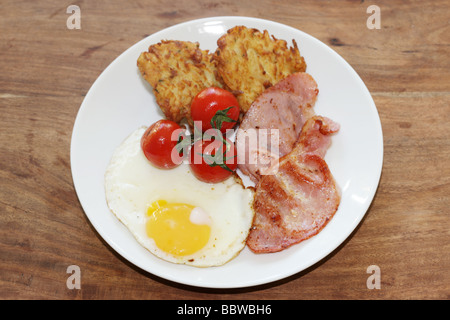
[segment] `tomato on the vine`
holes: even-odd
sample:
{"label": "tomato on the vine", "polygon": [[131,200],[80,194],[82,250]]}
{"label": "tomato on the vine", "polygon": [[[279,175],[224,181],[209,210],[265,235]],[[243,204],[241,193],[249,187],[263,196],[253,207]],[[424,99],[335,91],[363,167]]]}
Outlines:
{"label": "tomato on the vine", "polygon": [[237,169],[236,150],[234,143],[227,139],[218,138],[213,140],[199,140],[195,142],[190,151],[190,166],[193,173],[199,180],[209,183],[216,183],[226,180]]}
{"label": "tomato on the vine", "polygon": [[201,91],[193,100],[191,106],[191,116],[193,121],[200,121],[201,123],[203,132],[212,128],[217,128],[223,133],[225,133],[227,129],[232,129],[236,124],[238,120],[240,112],[239,104],[235,96],[229,91],[216,87],[210,87]]}
{"label": "tomato on the vine", "polygon": [[141,147],[147,159],[158,168],[169,169],[178,166],[183,160],[183,156],[187,155],[187,151],[191,146],[190,157],[190,166],[194,175],[200,180],[210,183],[220,182],[228,178],[237,168],[236,151],[235,144],[223,136],[227,129],[231,129],[237,124],[240,112],[240,108],[237,100],[233,94],[221,88],[213,87],[202,90],[194,99],[191,106],[191,115],[196,129],[200,129],[197,121],[200,121],[202,133],[199,138],[196,134],[187,136],[178,124],[169,120],[159,120],[146,130],[141,139]]}
{"label": "tomato on the vine", "polygon": [[178,124],[172,121],[163,119],[156,122],[146,130],[141,139],[141,147],[147,159],[155,166],[162,169],[172,169],[182,163],[182,157],[177,150],[176,146],[178,142],[178,138],[182,130]]}

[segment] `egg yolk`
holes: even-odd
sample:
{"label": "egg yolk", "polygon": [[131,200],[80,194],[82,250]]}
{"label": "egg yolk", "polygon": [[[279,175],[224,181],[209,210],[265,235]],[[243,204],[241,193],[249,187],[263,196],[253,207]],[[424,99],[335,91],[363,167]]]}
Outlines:
{"label": "egg yolk", "polygon": [[182,203],[167,203],[167,201],[160,200],[153,203],[148,209],[147,214],[149,217],[146,224],[146,231],[148,236],[154,240],[157,247],[166,252],[176,256],[183,256],[192,254],[203,248],[209,240],[211,231],[211,227],[207,224],[199,224],[191,222],[191,212],[195,207],[191,205]]}

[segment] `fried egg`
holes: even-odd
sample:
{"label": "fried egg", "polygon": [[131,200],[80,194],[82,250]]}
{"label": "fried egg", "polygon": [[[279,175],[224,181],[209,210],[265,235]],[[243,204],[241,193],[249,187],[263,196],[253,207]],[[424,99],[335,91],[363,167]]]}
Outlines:
{"label": "fried egg", "polygon": [[237,256],[244,247],[253,219],[254,213],[252,208],[253,190],[244,188],[239,179],[233,176],[221,183],[211,184],[200,181],[190,172],[189,164],[184,163],[173,169],[166,170],[157,168],[150,164],[143,153],[139,143],[146,128],[142,127],[133,132],[115,151],[105,172],[105,190],[107,204],[116,217],[126,226],[140,244],[158,257],[170,262],[201,267],[220,266]]}

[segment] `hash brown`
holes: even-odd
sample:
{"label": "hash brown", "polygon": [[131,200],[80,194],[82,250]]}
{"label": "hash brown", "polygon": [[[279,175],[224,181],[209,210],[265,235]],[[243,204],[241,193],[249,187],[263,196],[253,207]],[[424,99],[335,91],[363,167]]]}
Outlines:
{"label": "hash brown", "polygon": [[226,34],[219,38],[217,42],[218,47],[214,55],[214,59],[217,63],[218,72],[227,88],[232,92],[236,94],[241,108],[244,113],[249,109],[251,104],[265,89],[277,83],[289,75],[296,72],[304,72],[306,69],[305,59],[301,56],[295,40],[293,38],[293,47],[288,48],[286,41],[277,39],[273,36],[270,36],[267,30],[261,32],[256,29],[243,26],[237,26],[228,30]]}
{"label": "hash brown", "polygon": [[202,89],[213,86],[218,87],[223,87],[222,83],[217,75],[216,63],[212,59],[212,55],[206,50],[200,50],[199,43],[195,42],[169,40],[169,41],[164,40],[156,44],[150,46],[147,52],[142,52],[137,61],[137,65],[144,79],[152,86],[156,100],[161,109],[167,118],[178,123],[185,118],[192,126],[192,121],[190,113],[190,107],[192,100]]}

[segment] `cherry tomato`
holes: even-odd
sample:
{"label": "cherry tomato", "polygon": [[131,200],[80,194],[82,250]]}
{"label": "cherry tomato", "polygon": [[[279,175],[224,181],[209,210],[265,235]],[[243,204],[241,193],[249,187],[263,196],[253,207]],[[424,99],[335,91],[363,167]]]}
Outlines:
{"label": "cherry tomato", "polygon": [[141,139],[141,147],[147,159],[155,166],[162,169],[170,169],[176,167],[182,162],[182,158],[175,148],[177,144],[178,140],[177,138],[182,130],[178,124],[169,120],[159,120],[152,125],[146,130]]}
{"label": "cherry tomato", "polygon": [[[200,121],[202,126],[202,132],[212,128],[211,121],[215,115],[219,115],[215,119],[216,128],[221,130],[222,133],[225,133],[227,129],[231,129],[236,125],[240,112],[240,108],[236,97],[230,92],[220,88],[215,87],[211,87],[203,90],[194,98],[191,107],[191,116],[194,121]],[[222,112],[228,108],[229,108],[226,112]]]}
{"label": "cherry tomato", "polygon": [[234,143],[227,139],[225,144],[221,138],[220,139],[210,140],[199,140],[195,142],[190,151],[190,166],[193,173],[199,180],[210,183],[218,183],[228,178],[237,168],[236,151]]}

